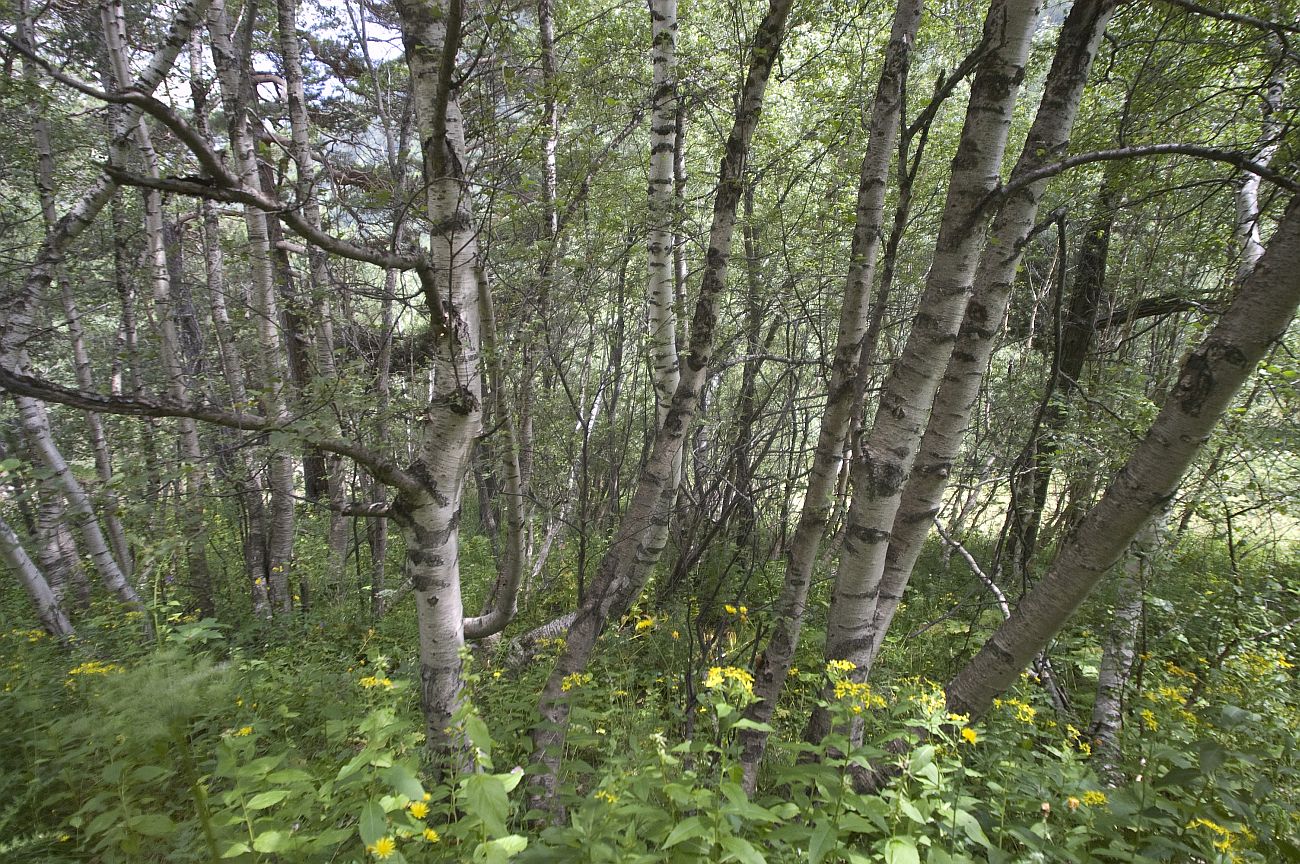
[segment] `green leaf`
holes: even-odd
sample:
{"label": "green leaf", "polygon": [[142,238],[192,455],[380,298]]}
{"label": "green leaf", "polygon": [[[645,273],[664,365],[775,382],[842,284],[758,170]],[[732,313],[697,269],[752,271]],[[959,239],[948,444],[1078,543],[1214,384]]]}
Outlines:
{"label": "green leaf", "polygon": [[247,853],[251,850],[247,843],[237,842],[232,844],[219,856],[222,858],[230,858]]}
{"label": "green leaf", "polygon": [[405,767],[399,764],[385,769],[381,772],[381,777],[396,791],[412,801],[422,801],[425,791],[419,780]]}
{"label": "green leaf", "polygon": [[886,864],[920,864],[920,858],[917,848],[913,839],[909,837],[893,837],[886,842],[884,854]]}
{"label": "green leaf", "polygon": [[277,830],[270,830],[260,834],[254,839],[253,848],[256,852],[271,853],[287,850],[293,846],[292,837],[288,832]]}
{"label": "green leaf", "polygon": [[706,830],[699,817],[693,816],[678,823],[669,834],[663,844],[663,848],[667,849],[681,842],[698,837],[703,836]]}
{"label": "green leaf", "polygon": [[971,841],[987,849],[992,845],[975,816],[964,810],[958,809],[954,815],[954,821],[963,831]]}
{"label": "green leaf", "polygon": [[472,775],[464,781],[469,813],[479,818],[492,835],[501,836],[508,834],[505,823],[509,808],[509,803],[504,785],[496,775]]}
{"label": "green leaf", "polygon": [[838,842],[838,836],[835,824],[828,820],[819,820],[813,832],[810,843],[808,856],[810,864],[819,864]]}
{"label": "green leaf", "polygon": [[286,790],[272,790],[257,794],[250,799],[246,805],[247,809],[252,810],[260,810],[265,809],[281,802],[291,794]]}
{"label": "green leaf", "polygon": [[164,837],[174,832],[177,826],[169,817],[163,814],[143,814],[132,817],[128,823],[132,830],[149,837]]}
{"label": "green leaf", "polygon": [[734,859],[744,864],[766,864],[766,858],[746,840],[740,837],[732,835],[725,835],[720,840],[721,844],[730,854],[722,860]]}
{"label": "green leaf", "polygon": [[478,844],[473,854],[473,861],[485,864],[501,864],[524,850],[527,846],[528,840],[520,835],[511,834],[494,840]]}
{"label": "green leaf", "polygon": [[365,846],[370,846],[387,834],[387,821],[384,809],[377,801],[371,800],[364,805],[361,812],[358,829],[362,842]]}

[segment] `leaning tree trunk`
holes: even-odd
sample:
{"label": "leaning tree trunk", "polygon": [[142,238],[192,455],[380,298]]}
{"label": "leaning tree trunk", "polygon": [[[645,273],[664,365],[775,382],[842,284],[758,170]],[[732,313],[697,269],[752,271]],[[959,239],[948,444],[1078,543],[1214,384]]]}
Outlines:
{"label": "leaning tree trunk", "polygon": [[[28,361],[25,346],[33,334],[36,298],[45,296],[69,247],[111,200],[118,185],[104,172],[84,191],[46,236],[26,273],[20,290],[12,293],[4,308],[4,331],[0,335],[0,362],[7,371],[25,373]],[[97,520],[91,500],[70,469],[54,441],[45,405],[31,397],[15,397],[24,434],[66,499],[68,511],[105,586],[125,605],[143,614],[145,606],[115,560]],[[133,89],[146,94],[152,93],[166,75],[207,6],[207,0],[190,0],[179,9],[164,41],[132,83]],[[134,123],[141,113],[137,106],[123,108],[123,125]],[[146,631],[153,630],[145,617]]]}
{"label": "leaning tree trunk", "polygon": [[[120,503],[116,493],[112,488],[113,472],[111,455],[101,415],[86,411],[85,418],[97,474],[102,485],[101,495],[105,503],[103,522],[116,559],[124,574],[129,577],[133,568],[132,558],[124,527],[119,517]],[[58,220],[55,199],[55,166],[48,122],[41,116],[32,116],[32,129],[37,158],[37,184],[44,227],[47,232],[54,230]],[[59,272],[58,279],[61,298],[72,348],[74,372],[79,386],[86,390],[94,387],[90,356],[85,343],[84,332],[71,281],[64,272]],[[30,34],[28,11],[24,2],[18,29],[18,38],[28,49],[35,50]],[[34,65],[28,61],[24,66],[24,79],[30,86],[39,87],[39,79]]]}
{"label": "leaning tree trunk", "polygon": [[[1028,185],[1005,203],[994,221],[989,245],[982,255],[971,299],[925,433],[918,456],[893,525],[884,572],[869,613],[869,645],[859,661],[866,676],[877,657],[942,500],[943,491],[975,408],[998,328],[1002,322],[1025,244],[1033,231],[1044,183]],[[1070,133],[1096,51],[1116,0],[1081,0],[1074,5],[1061,30],[1056,55],[1046,81],[1039,109],[1012,176],[1021,176],[1061,157],[1068,147]]]}
{"label": "leaning tree trunk", "polygon": [[[835,581],[827,626],[825,657],[863,664],[871,642],[870,625],[872,600],[880,586],[891,531],[941,377],[948,362],[965,311],[984,238],[986,198],[996,189],[1013,112],[1041,0],[994,0],[984,23],[988,48],[972,84],[967,112],[952,170],[946,205],[926,286],[903,353],[894,364],[885,383],[873,424],[853,465],[854,495],[847,518],[846,539]],[[806,736],[819,741],[829,729],[829,713],[821,707],[810,718]]]}
{"label": "leaning tree trunk", "polygon": [[559,764],[570,704],[563,683],[565,678],[586,668],[598,637],[608,621],[624,613],[639,594],[664,548],[667,524],[676,496],[675,476],[683,444],[697,409],[712,355],[718,298],[724,285],[744,178],[744,165],[761,110],[768,79],[781,44],[792,0],[773,0],[752,39],[750,68],[738,99],[734,123],[726,143],[720,169],[705,269],[691,327],[690,345],[667,416],[657,430],[650,453],[627,510],[574,621],[562,652],[547,682],[539,706],[541,721],[533,733],[536,752],[547,769],[541,779],[547,806],[554,806]]}
{"label": "leaning tree trunk", "polygon": [[1300,300],[1300,280],[1294,277],[1300,265],[1300,198],[1292,199],[1262,258],[1216,326],[1184,363],[1177,381],[1148,433],[1064,546],[1047,574],[1024,598],[1014,612],[946,687],[950,710],[980,716],[1013,681],[1024,666],[1057,633],[1151,517],[1168,504],[1186,470],[1243,383],[1272,343],[1284,334]]}
{"label": "leaning tree trunk", "polygon": [[0,558],[17,577],[32,602],[43,628],[61,643],[67,643],[75,636],[73,628],[58,598],[23,547],[17,534],[4,519],[0,516]]}
{"label": "leaning tree trunk", "polygon": [[[755,671],[754,693],[757,699],[746,711],[746,718],[765,725],[771,719],[797,648],[813,568],[834,500],[834,494],[845,449],[845,439],[856,408],[855,383],[864,373],[859,364],[869,319],[868,297],[873,280],[879,247],[889,169],[899,128],[911,52],[922,10],[923,0],[899,0],[870,118],[868,144],[861,166],[856,206],[856,220],[827,398],[801,513],[787,553],[786,576],[776,607],[772,633]],[[757,729],[742,732],[744,783],[752,792],[767,736]]]}

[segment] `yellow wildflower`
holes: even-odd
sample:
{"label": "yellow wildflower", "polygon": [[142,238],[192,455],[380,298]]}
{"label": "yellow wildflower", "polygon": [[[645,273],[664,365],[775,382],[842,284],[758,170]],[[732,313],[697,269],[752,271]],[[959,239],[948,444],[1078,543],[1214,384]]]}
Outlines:
{"label": "yellow wildflower", "polygon": [[734,605],[730,604],[725,604],[723,608],[726,613],[730,615],[734,615],[737,614],[737,609]]}
{"label": "yellow wildflower", "polygon": [[1080,799],[1077,797],[1071,796],[1067,798],[1067,806],[1070,811],[1074,811],[1078,809],[1081,803]]}
{"label": "yellow wildflower", "polygon": [[423,819],[428,815],[429,809],[428,805],[422,801],[411,803],[408,807],[410,814],[417,819]]}
{"label": "yellow wildflower", "polygon": [[392,680],[386,677],[381,678],[374,676],[367,676],[358,681],[359,685],[368,689],[379,687],[386,689],[391,689],[393,685]]}
{"label": "yellow wildflower", "polygon": [[233,734],[237,737],[246,737],[252,734],[254,730],[252,726],[243,726]]}
{"label": "yellow wildflower", "polygon": [[618,799],[616,795],[606,790],[602,790],[595,792],[593,797],[599,800],[605,801],[607,803],[612,804],[616,803]]}
{"label": "yellow wildflower", "polygon": [[589,673],[575,672],[562,678],[561,687],[562,691],[568,692],[575,688],[591,682],[593,676]]}
{"label": "yellow wildflower", "polygon": [[1083,804],[1087,806],[1098,806],[1105,805],[1108,800],[1107,795],[1103,792],[1096,790],[1087,790],[1082,793],[1081,799]]}
{"label": "yellow wildflower", "polygon": [[680,634],[678,630],[673,630],[670,635],[673,640],[677,640],[680,638]]}
{"label": "yellow wildflower", "polygon": [[853,662],[842,659],[835,659],[828,662],[826,667],[828,672],[843,672],[845,673],[853,671],[857,668]]}
{"label": "yellow wildflower", "polygon": [[975,730],[969,727],[966,727],[961,730],[961,737],[969,744],[973,745],[977,743],[978,736]]}
{"label": "yellow wildflower", "polygon": [[1158,728],[1158,723],[1154,714],[1150,709],[1143,709],[1140,713],[1143,726],[1148,729],[1153,731]]}
{"label": "yellow wildflower", "polygon": [[656,620],[653,616],[644,616],[637,621],[635,627],[635,633],[641,633],[654,627]]}
{"label": "yellow wildflower", "polygon": [[425,840],[430,843],[437,843],[440,838],[439,834],[434,829],[426,827],[423,832],[422,835]]}
{"label": "yellow wildflower", "polygon": [[379,839],[372,845],[366,848],[378,859],[388,859],[396,850],[396,843],[394,839],[386,836]]}

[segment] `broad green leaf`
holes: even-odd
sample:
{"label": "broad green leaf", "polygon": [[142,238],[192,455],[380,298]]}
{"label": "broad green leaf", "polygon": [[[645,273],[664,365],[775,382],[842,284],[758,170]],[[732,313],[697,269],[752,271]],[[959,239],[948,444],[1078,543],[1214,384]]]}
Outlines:
{"label": "broad green leaf", "polygon": [[163,814],[143,814],[132,817],[128,823],[131,829],[146,836],[155,837],[164,837],[174,832],[177,826],[169,817]]}
{"label": "broad green leaf", "polygon": [[260,810],[265,809],[281,802],[291,794],[286,790],[271,790],[265,792],[259,793],[251,798],[246,805],[247,809],[252,810]]}
{"label": "broad green leaf", "polygon": [[706,830],[698,817],[692,816],[677,824],[672,830],[664,842],[662,848],[667,849],[687,840],[702,836]]}
{"label": "broad green leaf", "polygon": [[412,801],[422,801],[425,790],[419,780],[404,766],[397,764],[383,770],[380,775],[392,788]]}
{"label": "broad green leaf", "polygon": [[253,848],[256,852],[270,853],[285,851],[293,846],[293,838],[288,832],[277,830],[270,830],[260,834],[254,839]]}
{"label": "broad green leaf", "polygon": [[230,858],[247,853],[251,850],[247,843],[237,842],[232,844],[219,856],[222,858]]}
{"label": "broad green leaf", "polygon": [[819,864],[832,849],[837,845],[838,837],[835,824],[828,820],[819,820],[814,829],[809,846],[809,864]]}
{"label": "broad green leaf", "polygon": [[370,846],[387,834],[387,821],[384,809],[377,801],[372,800],[364,804],[360,815],[358,829],[363,845]]}
{"label": "broad green leaf", "polygon": [[886,864],[920,864],[920,858],[917,848],[913,839],[909,837],[893,837],[886,842],[884,854]]}
{"label": "broad green leaf", "polygon": [[509,804],[504,784],[496,775],[471,775],[464,781],[468,812],[480,819],[492,835],[500,837],[508,833],[505,824],[509,809]]}
{"label": "broad green leaf", "polygon": [[766,859],[746,840],[740,837],[732,835],[725,835],[720,840],[721,844],[730,854],[722,860],[736,860],[744,864],[766,864]]}

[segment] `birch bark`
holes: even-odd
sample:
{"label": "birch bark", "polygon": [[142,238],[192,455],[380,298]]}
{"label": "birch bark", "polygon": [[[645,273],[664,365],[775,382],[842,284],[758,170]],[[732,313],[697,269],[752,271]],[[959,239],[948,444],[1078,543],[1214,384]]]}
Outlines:
{"label": "birch bark", "polygon": [[407,546],[406,573],[415,588],[418,617],[422,698],[430,747],[457,755],[464,747],[460,734],[452,728],[452,718],[462,702],[461,652],[464,642],[464,621],[458,567],[458,527],[463,489],[474,440],[481,426],[480,317],[475,266],[478,254],[466,160],[463,119],[452,80],[460,41],[461,0],[397,0],[422,151],[432,262],[441,294],[430,299],[438,333],[432,371],[432,394],[413,472],[422,484],[419,492],[404,490],[396,499],[394,518],[403,531]]}
{"label": "birch bark", "polygon": [[17,577],[32,603],[43,628],[60,642],[65,644],[76,635],[59,599],[23,547],[17,534],[4,519],[0,517],[0,558]]}
{"label": "birch bark", "polygon": [[[845,448],[845,440],[854,411],[854,384],[864,372],[859,365],[868,324],[869,296],[876,267],[890,165],[898,132],[911,53],[924,0],[900,0],[897,6],[870,117],[867,148],[860,169],[854,233],[827,398],[800,517],[787,552],[786,574],[774,616],[773,631],[755,669],[754,693],[758,700],[747,709],[746,717],[757,723],[769,723],[797,648],[812,572],[830,513]],[[746,788],[753,791],[767,735],[754,729],[742,733],[742,763]]]}
{"label": "birch bark", "polygon": [[1237,392],[1272,343],[1284,333],[1300,301],[1300,279],[1294,278],[1300,263],[1300,199],[1293,199],[1256,267],[1216,326],[1182,365],[1179,378],[1145,437],[1061,550],[1051,568],[977,654],[950,682],[946,690],[951,711],[979,716],[987,710],[993,698],[1005,690],[1031,657],[1045,646],[1115,562],[1151,516],[1167,505],[1190,463]]}
{"label": "birch bark", "polygon": [[[279,305],[272,271],[267,215],[256,207],[245,205],[243,209],[252,282],[253,311],[258,323],[259,346],[255,356],[260,399],[265,415],[278,426],[288,425],[290,419],[286,405],[284,387],[289,375],[284,360],[286,352],[281,336]],[[258,166],[250,124],[253,95],[251,85],[243,71],[250,47],[252,19],[248,15],[240,20],[245,30],[236,36],[231,33],[224,0],[213,0],[208,22],[214,63],[228,124],[228,133],[237,173],[245,188],[260,189]],[[294,536],[294,459],[286,445],[270,443],[268,482],[270,497],[267,552],[271,601],[278,611],[288,614],[293,608],[291,571]]]}
{"label": "birch bark", "polygon": [[[995,219],[975,277],[975,289],[939,390],[918,456],[893,525],[883,577],[868,607],[870,643],[858,659],[864,676],[869,675],[941,503],[943,491],[971,419],[998,328],[1004,316],[1022,252],[1036,220],[1044,184],[1029,184],[1004,204]],[[1014,177],[1056,160],[1065,152],[1081,98],[1100,40],[1115,6],[1115,0],[1081,0],[1073,6],[1062,27],[1055,56],[1034,123],[1013,173]]]}
{"label": "birch bark", "polygon": [[[902,498],[903,485],[912,469],[940,379],[949,360],[967,304],[984,237],[984,201],[997,187],[1012,114],[1041,5],[1040,0],[994,0],[986,17],[984,35],[989,48],[976,73],[948,189],[947,199],[930,271],[904,351],[889,373],[872,426],[852,470],[854,492],[827,624],[825,658],[864,662],[870,645],[870,606],[882,578],[891,530]],[[810,740],[820,740],[829,729],[829,712],[818,708],[810,720],[807,733]]]}
{"label": "birch bark", "polygon": [[772,0],[751,41],[749,69],[737,101],[737,110],[721,162],[705,267],[690,330],[690,345],[667,416],[655,435],[650,455],[641,472],[631,502],[568,633],[567,643],[547,682],[539,706],[541,721],[532,733],[536,751],[547,770],[541,781],[545,804],[553,807],[560,756],[570,703],[563,685],[566,678],[586,668],[598,637],[608,621],[624,613],[637,596],[664,549],[667,522],[677,493],[673,478],[684,441],[696,412],[712,355],[719,294],[725,284],[738,207],[743,190],[744,165],[761,111],[765,90],[783,38],[792,0]]}

